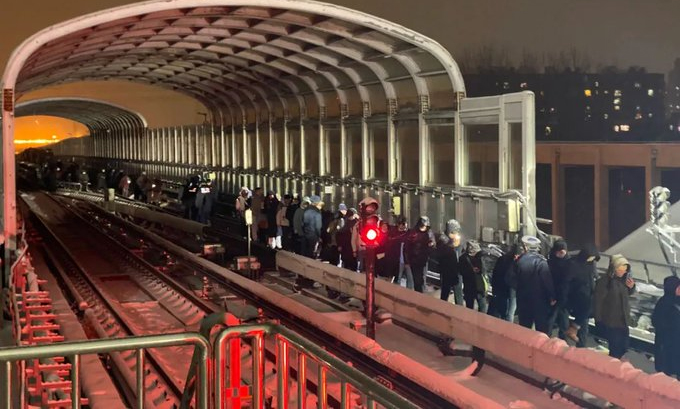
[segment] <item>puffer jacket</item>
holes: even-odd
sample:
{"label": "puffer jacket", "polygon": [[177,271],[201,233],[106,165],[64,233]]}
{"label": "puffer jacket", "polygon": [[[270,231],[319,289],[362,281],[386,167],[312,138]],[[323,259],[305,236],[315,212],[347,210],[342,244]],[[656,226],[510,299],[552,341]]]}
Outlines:
{"label": "puffer jacket", "polygon": [[628,288],[625,284],[626,276],[620,277],[616,276],[615,271],[618,267],[625,264],[630,265],[621,254],[613,255],[606,275],[597,280],[594,293],[594,315],[596,324],[600,324],[612,328],[624,328],[633,324],[630,314],[630,306],[629,299],[630,295],[634,293],[636,287]]}

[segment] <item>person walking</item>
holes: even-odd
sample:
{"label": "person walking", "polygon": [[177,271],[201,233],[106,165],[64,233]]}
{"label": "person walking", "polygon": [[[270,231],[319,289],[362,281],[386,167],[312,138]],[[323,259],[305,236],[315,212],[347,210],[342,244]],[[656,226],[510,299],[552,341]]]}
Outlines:
{"label": "person walking", "polygon": [[569,273],[570,262],[568,252],[567,242],[563,239],[559,239],[554,242],[549,255],[548,262],[554,285],[557,298],[557,302],[553,310],[553,314],[551,318],[551,332],[553,327],[557,327],[559,337],[565,340],[565,332],[569,326],[569,314],[567,310],[567,294],[565,282]]}
{"label": "person walking", "polygon": [[515,268],[511,269],[507,278],[509,286],[516,290],[519,324],[527,328],[535,327],[536,330],[549,335],[551,331],[551,324],[550,320],[553,308],[556,303],[556,296],[551,273],[546,259],[539,253],[541,246],[540,240],[533,236],[524,236],[522,239],[523,253],[518,259]]}
{"label": "person walking", "polygon": [[497,260],[493,270],[491,280],[492,296],[488,311],[488,314],[513,323],[516,309],[516,293],[514,289],[509,286],[506,279],[510,271],[515,268],[516,262],[520,255],[520,247],[517,243],[509,246],[506,252]]}
{"label": "person walking", "polygon": [[666,375],[680,377],[680,278],[673,276],[665,277],[664,284],[664,295],[660,298],[655,307],[652,316],[652,322],[655,332],[655,367],[657,371],[665,373]]}
{"label": "person walking", "polygon": [[630,307],[629,298],[635,291],[635,284],[631,273],[630,264],[622,254],[615,254],[611,258],[607,274],[597,280],[594,293],[594,313],[596,326],[601,330],[608,342],[609,350],[609,356],[620,359],[626,353],[629,343],[629,326],[633,324],[630,315]]}
{"label": "person walking", "polygon": [[425,278],[428,260],[434,249],[435,245],[434,235],[430,229],[430,219],[426,216],[421,216],[413,229],[409,233],[406,239],[405,253],[406,257],[405,261],[412,271],[414,282],[414,287],[415,291],[423,293],[424,289]]}
{"label": "person walking", "polygon": [[303,254],[303,235],[304,237],[303,228],[303,223],[304,213],[311,203],[310,197],[305,196],[302,200],[299,207],[295,212],[293,220],[294,238],[293,236],[294,244],[294,252],[297,254]]}
{"label": "person walking", "polygon": [[463,282],[463,291],[466,308],[474,309],[476,301],[478,308],[478,312],[487,313],[487,308],[486,293],[488,289],[488,283],[482,271],[482,252],[480,244],[475,240],[469,240],[466,245],[466,250],[460,258],[460,271]]}
{"label": "person walking", "polygon": [[568,272],[562,285],[562,291],[566,293],[561,297],[566,300],[566,305],[574,318],[565,332],[565,336],[575,342],[577,347],[585,347],[589,329],[588,323],[592,309],[592,302],[597,274],[597,267],[596,265],[600,258],[599,252],[594,245],[586,245],[578,254],[578,255],[570,260]]}
{"label": "person walking", "polygon": [[436,249],[434,253],[434,257],[438,262],[438,268],[440,276],[441,286],[440,300],[448,301],[451,291],[458,285],[461,280],[460,275],[461,271],[460,269],[458,248],[460,247],[461,238],[460,233],[461,227],[459,222],[454,219],[450,219],[446,224],[445,233],[440,235],[438,241]]}

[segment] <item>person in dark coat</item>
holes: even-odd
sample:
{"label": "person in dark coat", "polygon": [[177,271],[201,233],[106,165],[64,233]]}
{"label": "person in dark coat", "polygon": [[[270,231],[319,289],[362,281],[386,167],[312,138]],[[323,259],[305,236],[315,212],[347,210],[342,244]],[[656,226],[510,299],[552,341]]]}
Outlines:
{"label": "person in dark coat", "polygon": [[279,201],[274,191],[268,191],[267,195],[264,200],[264,212],[267,221],[266,226],[267,245],[271,248],[276,248],[276,239],[278,230],[277,225],[277,213],[279,209]]}
{"label": "person in dark coat", "polygon": [[674,276],[670,276],[664,279],[664,295],[660,298],[655,307],[652,317],[652,321],[655,331],[655,366],[656,370],[670,376],[680,377],[680,278]]}
{"label": "person in dark coat", "polygon": [[466,250],[460,258],[459,265],[461,276],[463,280],[463,294],[465,302],[467,308],[474,309],[476,300],[479,312],[486,313],[487,309],[486,293],[487,291],[487,283],[482,270],[482,252],[479,243],[475,240],[469,240],[466,246]]}
{"label": "person in dark coat", "polygon": [[389,269],[391,270],[394,277],[393,282],[401,286],[401,278],[405,279],[407,288],[413,289],[413,278],[411,272],[405,268],[404,255],[405,240],[408,234],[408,222],[404,216],[400,215],[397,219],[397,226],[389,231],[385,258],[387,259]]}
{"label": "person in dark coat", "polygon": [[604,335],[608,342],[610,356],[619,359],[626,353],[629,343],[629,328],[632,324],[630,313],[629,297],[635,292],[635,281],[631,278],[630,263],[620,254],[612,255],[607,274],[597,280],[594,293],[594,309],[595,323]]}
{"label": "person in dark coat", "polygon": [[[321,212],[324,204],[319,196],[314,195],[310,199],[310,205],[304,211],[302,218],[302,255],[314,259],[318,257],[318,247],[321,243],[322,223],[322,216]],[[312,280],[302,276],[298,276],[295,289],[298,290],[302,287],[308,287],[314,284]]]}
{"label": "person in dark coat", "polygon": [[434,257],[438,262],[438,271],[440,275],[441,287],[440,300],[448,301],[451,291],[460,282],[460,270],[458,249],[460,245],[461,238],[460,234],[461,226],[457,220],[452,219],[447,222],[445,232],[439,236],[437,246]]}
{"label": "person in dark coat", "polygon": [[577,347],[585,347],[589,329],[588,321],[592,310],[592,301],[597,273],[597,263],[600,259],[599,252],[594,245],[586,245],[579,253],[578,255],[570,260],[568,272],[562,284],[561,291],[564,293],[560,296],[566,300],[567,308],[575,318],[565,332],[566,337],[575,341]]}
{"label": "person in dark coat", "polygon": [[515,268],[515,264],[520,254],[520,246],[517,244],[513,244],[507,250],[495,263],[491,278],[492,296],[488,313],[498,318],[511,322],[513,322],[516,308],[516,293],[508,284],[506,278],[510,271]]}
{"label": "person in dark coat", "polygon": [[563,285],[567,277],[570,264],[569,260],[568,249],[566,241],[562,239],[559,239],[554,242],[549,255],[548,262],[554,285],[557,298],[557,303],[554,308],[551,320],[553,327],[557,327],[559,337],[565,339],[565,332],[569,326],[569,314],[567,310],[567,300],[566,298],[567,292]]}
{"label": "person in dark coat", "polygon": [[520,325],[529,328],[535,327],[536,330],[549,335],[551,328],[550,319],[553,307],[556,303],[556,296],[552,279],[547,261],[540,253],[541,243],[539,239],[533,236],[524,236],[522,239],[523,253],[517,261],[515,268],[509,271],[507,281],[511,288],[516,289],[519,320]]}
{"label": "person in dark coat", "polygon": [[336,238],[339,252],[341,256],[342,267],[354,272],[356,272],[358,267],[356,257],[354,254],[352,244],[352,232],[359,219],[358,213],[355,208],[350,208],[345,216],[343,225],[337,233]]}
{"label": "person in dark coat", "polygon": [[410,266],[414,280],[414,289],[418,292],[424,292],[424,283],[427,265],[430,254],[434,251],[435,241],[434,236],[430,229],[430,219],[426,216],[421,216],[413,229],[409,233],[406,239],[405,252],[406,260],[406,264]]}

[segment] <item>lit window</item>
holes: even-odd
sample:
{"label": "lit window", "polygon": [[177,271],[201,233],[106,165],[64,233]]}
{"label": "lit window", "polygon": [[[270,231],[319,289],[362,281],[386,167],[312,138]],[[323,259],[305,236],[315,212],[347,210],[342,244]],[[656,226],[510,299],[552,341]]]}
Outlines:
{"label": "lit window", "polygon": [[613,128],[613,129],[615,132],[619,132],[620,130],[620,129],[619,125],[615,125]]}
{"label": "lit window", "polygon": [[591,111],[591,107],[589,105],[585,107],[586,112],[590,112]]}
{"label": "lit window", "polygon": [[648,113],[648,117],[651,118],[653,117],[653,113],[649,112],[651,113]]}
{"label": "lit window", "polygon": [[636,110],[638,110],[638,111],[642,108],[639,106],[640,105],[636,106]]}
{"label": "lit window", "polygon": [[622,97],[622,93],[621,90],[615,90],[614,92],[614,96],[620,97],[621,95]]}
{"label": "lit window", "polygon": [[652,97],[653,95],[654,97],[654,90],[652,89],[648,89],[647,92],[648,96]]}
{"label": "lit window", "polygon": [[592,93],[590,89],[585,89],[584,92],[585,97],[591,97],[592,95]]}
{"label": "lit window", "polygon": [[595,87],[599,87],[599,83],[597,80],[594,84]]}
{"label": "lit window", "polygon": [[604,90],[604,94],[606,95],[610,93],[609,92],[608,90]]}
{"label": "lit window", "polygon": [[615,98],[613,102],[615,106],[616,105],[619,105],[621,102],[621,98]]}
{"label": "lit window", "polygon": [[636,112],[635,119],[638,120],[642,119],[642,115],[639,111],[637,114]]}
{"label": "lit window", "polygon": [[635,82],[634,85],[635,88],[640,88],[641,86],[642,85],[638,82]]}
{"label": "lit window", "polygon": [[620,125],[620,130],[623,132],[628,132],[630,130],[630,126],[626,124],[627,125]]}
{"label": "lit window", "polygon": [[674,130],[674,126],[673,125],[669,125],[669,130],[672,131]]}
{"label": "lit window", "polygon": [[557,110],[553,107],[551,107],[550,110],[551,113],[555,113],[556,111]]}
{"label": "lit window", "polygon": [[510,87],[510,86],[509,82],[504,82],[503,85],[503,89],[509,89]]}
{"label": "lit window", "polygon": [[552,132],[552,130],[550,126],[546,126],[544,131],[546,136],[550,136]]}
{"label": "lit window", "polygon": [[614,108],[615,111],[619,111],[620,110],[620,106],[619,105],[615,105]]}
{"label": "lit window", "polygon": [[680,86],[675,86],[676,91],[677,90],[680,90]]}
{"label": "lit window", "polygon": [[525,82],[524,82],[520,84],[520,88],[524,89],[528,88],[528,84]]}
{"label": "lit window", "polygon": [[610,116],[606,113],[603,115],[604,119],[608,119],[609,117]]}

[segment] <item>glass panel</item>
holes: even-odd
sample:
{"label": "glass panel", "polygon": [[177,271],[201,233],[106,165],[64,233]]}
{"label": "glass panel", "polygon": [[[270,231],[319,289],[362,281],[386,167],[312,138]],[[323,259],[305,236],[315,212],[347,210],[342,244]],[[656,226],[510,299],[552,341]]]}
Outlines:
{"label": "glass panel", "polygon": [[508,189],[522,189],[522,123],[509,123],[510,140],[509,144],[508,173]]}
{"label": "glass panel", "polygon": [[430,148],[429,156],[431,160],[430,165],[430,173],[431,177],[429,182],[435,184],[453,185],[455,182],[454,166],[455,152],[455,129],[453,125],[448,126],[429,126],[429,133],[430,141],[429,150]]}
{"label": "glass panel", "polygon": [[371,178],[386,181],[388,176],[388,154],[387,145],[388,137],[387,126],[384,124],[369,124],[369,169],[373,170],[369,173]]}
{"label": "glass panel", "polygon": [[243,155],[243,141],[242,132],[240,131],[235,133],[234,137],[235,147],[235,152],[236,165],[241,167],[245,167]]}
{"label": "glass panel", "polygon": [[362,173],[362,150],[361,127],[346,127],[346,133],[348,148],[347,156],[348,176],[361,177]]}
{"label": "glass panel", "polygon": [[326,159],[327,157],[326,166],[327,175],[341,176],[341,134],[340,129],[331,129],[326,131]]}
{"label": "glass panel", "polygon": [[247,145],[249,161],[248,164],[248,168],[256,169],[257,165],[256,159],[257,155],[256,134],[254,130],[247,132]]}
{"label": "glass panel", "polygon": [[300,151],[301,153],[300,142],[300,133],[299,129],[289,129],[289,144],[290,164],[291,170],[298,172],[300,171],[300,162],[301,158]]}
{"label": "glass panel", "polygon": [[306,167],[305,171],[312,174],[317,175],[319,174],[319,130],[317,125],[305,126],[305,163]]}
{"label": "glass panel", "polygon": [[272,137],[275,144],[275,168],[278,170],[283,170],[284,165],[285,161],[285,145],[284,134],[283,130],[279,129],[273,131]]}
{"label": "glass panel", "polygon": [[468,164],[465,184],[471,186],[498,187],[498,171],[499,129],[498,124],[483,125],[465,125],[465,139],[467,148],[468,160]]}
{"label": "glass panel", "polygon": [[260,132],[260,144],[261,160],[262,160],[260,168],[263,169],[269,169],[269,163],[270,155],[269,148],[270,138],[269,129],[263,128]]}
{"label": "glass panel", "polygon": [[407,122],[405,123],[399,123],[397,127],[397,139],[396,143],[397,165],[397,178],[402,181],[413,183],[419,183],[419,128],[417,122]]}

